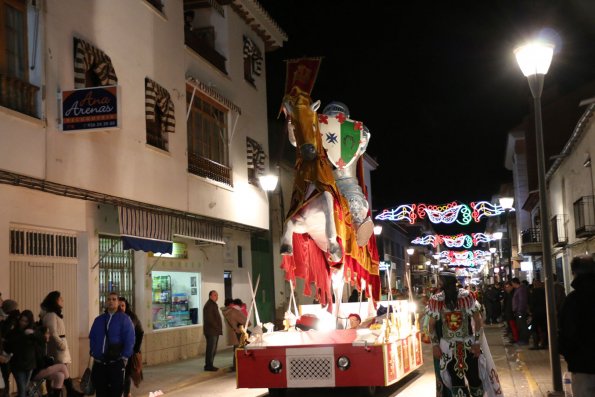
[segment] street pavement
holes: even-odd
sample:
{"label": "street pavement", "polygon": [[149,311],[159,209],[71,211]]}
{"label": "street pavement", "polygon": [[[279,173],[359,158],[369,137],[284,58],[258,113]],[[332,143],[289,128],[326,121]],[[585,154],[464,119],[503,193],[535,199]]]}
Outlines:
{"label": "street pavement", "polygon": [[[203,371],[204,357],[202,357],[144,368],[144,379],[138,389],[133,386],[132,395],[149,397],[149,393],[159,390],[174,397],[197,396],[257,396],[267,394],[267,389],[235,389],[235,374],[230,371],[232,363],[232,349],[217,352],[214,365],[220,368],[218,372],[207,372]],[[529,350],[529,346],[508,345],[503,341],[502,326],[496,325],[485,325],[485,333],[494,360],[505,397],[546,397],[548,392],[552,390],[552,381],[548,350]],[[424,365],[401,382],[377,393],[380,396],[417,397],[433,397],[435,392],[435,382],[430,345],[423,345]],[[335,392],[313,390],[309,395],[333,395]],[[561,359],[562,372],[566,371],[566,363]],[[291,392],[288,396],[299,395]],[[299,396],[305,394],[301,390]]]}

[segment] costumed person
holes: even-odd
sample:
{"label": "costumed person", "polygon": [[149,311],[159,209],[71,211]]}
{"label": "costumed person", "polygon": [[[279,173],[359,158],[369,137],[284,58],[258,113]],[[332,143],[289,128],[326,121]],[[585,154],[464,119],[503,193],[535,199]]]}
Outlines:
{"label": "costumed person", "polygon": [[[432,295],[428,303],[429,326],[434,358],[440,359],[441,378],[455,397],[466,396],[483,397],[485,391],[488,396],[502,396],[497,375],[490,377],[489,372],[495,369],[482,329],[481,308],[473,295],[467,290],[457,288],[457,280],[454,272],[446,270],[439,273],[439,284],[442,291]],[[436,325],[438,321],[442,321],[442,338],[438,336]],[[482,354],[482,348],[486,350],[486,355],[481,358]],[[470,320],[473,320],[474,331]]]}
{"label": "costumed person", "polygon": [[[452,394],[450,390],[444,383],[441,377],[440,372],[440,357],[433,357],[434,368],[436,385],[436,397],[452,397]],[[438,319],[435,323],[434,328],[436,335],[436,339],[439,340],[442,338],[442,320]],[[439,286],[435,293],[441,292],[443,289]],[[425,313],[428,313],[428,306],[426,305],[425,309]],[[426,340],[424,343],[431,343]]]}

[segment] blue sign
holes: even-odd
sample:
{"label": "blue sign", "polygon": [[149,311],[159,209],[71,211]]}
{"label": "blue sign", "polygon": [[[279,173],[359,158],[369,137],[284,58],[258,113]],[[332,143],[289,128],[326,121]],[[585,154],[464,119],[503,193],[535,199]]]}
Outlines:
{"label": "blue sign", "polygon": [[62,92],[62,130],[67,131],[112,128],[118,127],[118,86],[100,87],[86,88]]}

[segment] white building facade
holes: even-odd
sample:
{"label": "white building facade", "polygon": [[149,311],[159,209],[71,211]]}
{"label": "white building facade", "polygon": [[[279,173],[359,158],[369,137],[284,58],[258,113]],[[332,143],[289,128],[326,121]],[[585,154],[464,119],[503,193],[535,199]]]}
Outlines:
{"label": "white building facade", "polygon": [[[100,311],[106,292],[115,291],[132,302],[146,332],[142,351],[148,365],[195,356],[205,349],[200,318],[210,290],[218,290],[222,306],[224,296],[250,301],[251,291],[247,277],[253,270],[251,247],[252,235],[269,229],[268,199],[257,178],[268,169],[265,53],[282,45],[287,37],[255,0],[218,1],[214,0],[0,0],[0,13],[8,22],[2,27],[0,65],[0,248],[0,289],[3,297],[18,300],[20,308],[38,312],[41,301],[49,291],[59,290],[65,298],[64,312],[75,377],[82,373],[87,359],[89,326]],[[220,347],[227,346],[226,338],[220,338]]]}

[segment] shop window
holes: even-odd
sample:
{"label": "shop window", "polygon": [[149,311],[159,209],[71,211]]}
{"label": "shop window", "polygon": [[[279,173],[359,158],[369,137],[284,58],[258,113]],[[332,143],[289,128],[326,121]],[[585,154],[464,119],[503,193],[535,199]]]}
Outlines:
{"label": "shop window", "polygon": [[193,174],[232,186],[231,169],[228,165],[228,134],[227,123],[228,111],[197,91],[193,92],[192,87],[188,86],[187,97],[187,102],[190,112],[187,123],[188,143],[188,171]]}
{"label": "shop window", "polygon": [[106,306],[106,298],[109,293],[114,292],[121,296],[125,297],[130,304],[134,307],[134,252],[131,250],[124,250],[122,241],[120,237],[108,236],[99,236],[99,312],[102,313]]}
{"label": "shop window", "polygon": [[174,104],[167,90],[149,78],[145,78],[146,112],[146,134],[147,144],[168,151],[168,133],[175,133],[175,123]]}
{"label": "shop window", "polygon": [[23,0],[0,0],[0,105],[37,118],[37,95],[39,88],[29,83],[28,65],[27,2]]}
{"label": "shop window", "polygon": [[255,76],[260,76],[262,73],[263,56],[259,49],[253,41],[245,36],[243,36],[243,49],[244,71],[244,76],[246,81],[253,85],[255,84]]}
{"label": "shop window", "polygon": [[113,66],[110,57],[97,48],[81,39],[73,38],[74,50],[74,82],[75,88],[79,88],[105,86],[117,85],[117,77]]}
{"label": "shop window", "polygon": [[160,271],[151,271],[152,283],[152,319],[153,329],[158,329],[171,328],[196,324],[199,324],[199,318],[201,274],[196,272]]}

